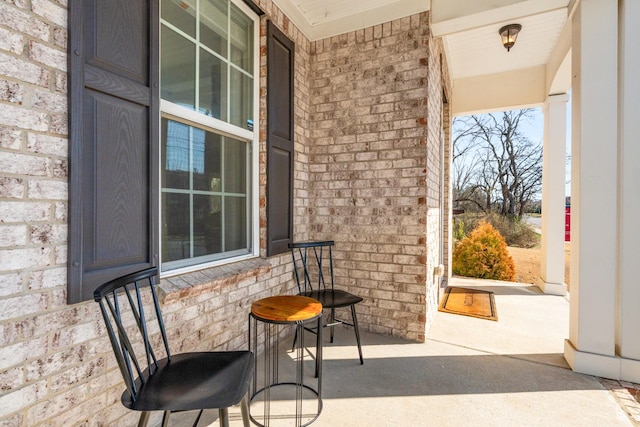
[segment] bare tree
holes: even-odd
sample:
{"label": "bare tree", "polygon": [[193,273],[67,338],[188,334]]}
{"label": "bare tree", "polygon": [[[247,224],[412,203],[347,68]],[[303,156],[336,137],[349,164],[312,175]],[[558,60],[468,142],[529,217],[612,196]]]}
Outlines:
{"label": "bare tree", "polygon": [[526,207],[540,190],[542,174],[542,143],[531,141],[522,131],[520,125],[531,117],[532,109],[524,109],[454,119],[454,174],[454,197],[458,196],[457,202],[472,202],[484,211],[490,211],[496,207],[501,214],[520,217],[525,213]]}
{"label": "bare tree", "polygon": [[478,181],[480,178],[479,172],[482,162],[480,155],[473,144],[473,131],[472,127],[466,125],[465,118],[454,118],[454,128],[456,129],[453,143],[452,166],[452,177],[453,197],[455,205],[459,207],[470,203],[474,208],[482,211],[486,211],[486,206],[482,203],[482,199],[478,197],[479,189]]}

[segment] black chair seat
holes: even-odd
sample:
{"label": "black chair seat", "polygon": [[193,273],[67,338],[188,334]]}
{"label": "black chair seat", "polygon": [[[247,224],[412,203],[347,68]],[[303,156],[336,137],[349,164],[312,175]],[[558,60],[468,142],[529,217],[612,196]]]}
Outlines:
{"label": "black chair seat", "polygon": [[139,390],[134,403],[129,392],[125,391],[122,396],[122,404],[131,410],[146,411],[160,410],[171,411],[180,411],[215,408],[232,406],[241,400],[246,392],[252,377],[253,367],[253,354],[248,351],[237,351],[233,352],[198,352],[173,355],[169,364],[166,358],[158,362],[159,369],[149,378],[147,368],[142,375],[148,380],[140,386],[140,380],[136,381]]}
{"label": "black chair seat", "polygon": [[322,306],[325,308],[336,308],[347,307],[360,302],[363,301],[363,298],[341,290],[315,290],[313,291],[304,292],[299,295],[311,297],[321,302]]}

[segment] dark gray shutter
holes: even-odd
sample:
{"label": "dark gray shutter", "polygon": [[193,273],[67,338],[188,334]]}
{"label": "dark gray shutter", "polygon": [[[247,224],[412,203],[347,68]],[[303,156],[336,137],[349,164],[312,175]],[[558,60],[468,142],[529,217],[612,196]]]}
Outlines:
{"label": "dark gray shutter", "polygon": [[157,264],[157,237],[159,114],[158,2],[151,0],[71,0],[69,17],[70,93],[70,137],[68,303],[74,303],[92,298],[94,288],[113,278]]}
{"label": "dark gray shutter", "polygon": [[293,242],[293,207],[294,129],[293,99],[294,93],[294,43],[285,36],[272,22],[268,20],[267,27],[267,203],[267,257],[288,251],[288,243]]}

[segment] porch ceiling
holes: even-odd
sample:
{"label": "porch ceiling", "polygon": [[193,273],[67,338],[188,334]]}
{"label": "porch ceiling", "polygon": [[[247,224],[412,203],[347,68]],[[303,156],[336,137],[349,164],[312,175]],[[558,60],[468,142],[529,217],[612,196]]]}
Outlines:
{"label": "porch ceiling", "polygon": [[[311,41],[352,31],[429,10],[431,14],[431,31],[435,37],[442,37],[454,88],[454,113],[501,109],[541,103],[552,90],[557,71],[567,54],[569,43],[562,50],[557,47],[572,7],[579,0],[349,0],[273,0]],[[498,30],[501,26],[516,22],[523,26],[515,45],[509,53],[502,45]],[[562,70],[566,74],[566,60]]]}
{"label": "porch ceiling", "polygon": [[[453,78],[457,79],[504,72],[543,65],[547,63],[567,18],[567,12],[564,8],[527,16],[514,17],[508,20],[501,21],[461,31],[443,34]],[[523,27],[514,46],[509,52],[502,46],[498,28],[511,23],[519,23]],[[446,29],[446,25],[439,28]]]}
{"label": "porch ceiling", "polygon": [[272,0],[295,24],[311,41],[317,40],[394,20],[420,12],[429,10],[431,0],[284,0]]}

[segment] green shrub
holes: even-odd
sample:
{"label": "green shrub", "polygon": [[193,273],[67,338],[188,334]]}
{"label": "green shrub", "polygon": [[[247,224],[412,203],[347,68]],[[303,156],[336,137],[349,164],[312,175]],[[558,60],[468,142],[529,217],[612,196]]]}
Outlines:
{"label": "green shrub", "polygon": [[[463,237],[468,235],[483,221],[491,224],[495,229],[499,231],[506,241],[507,245],[528,248],[536,246],[539,242],[539,236],[525,223],[517,218],[512,218],[495,213],[487,214],[488,215],[467,213],[468,214],[458,215],[454,218],[454,238],[458,241],[462,240],[459,236]],[[459,229],[463,229],[461,233]]]}
{"label": "green shrub", "polygon": [[452,266],[453,273],[462,276],[489,279],[511,281],[515,281],[515,264],[507,249],[506,241],[499,232],[489,223],[481,221],[477,227],[454,248]]}
{"label": "green shrub", "polygon": [[505,239],[509,246],[514,246],[528,248],[535,246],[539,241],[539,236],[533,231],[529,225],[517,218],[511,218],[506,216],[495,214],[489,216],[488,220],[500,233]]}

